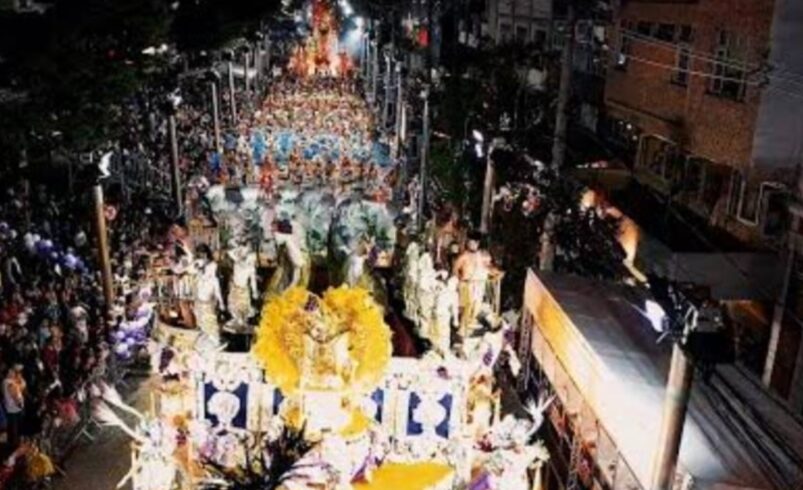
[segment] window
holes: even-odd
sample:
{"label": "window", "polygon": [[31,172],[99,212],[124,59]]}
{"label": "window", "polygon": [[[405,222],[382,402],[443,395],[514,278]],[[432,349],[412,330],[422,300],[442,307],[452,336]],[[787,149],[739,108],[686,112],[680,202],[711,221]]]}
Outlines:
{"label": "window", "polygon": [[696,200],[700,199],[704,183],[706,167],[710,162],[702,158],[689,156],[686,161],[683,179],[683,192],[690,198]]}
{"label": "window", "polygon": [[666,140],[653,136],[647,136],[644,139],[641,161],[642,165],[647,168],[649,172],[668,182],[680,182],[683,171],[684,157],[678,150],[677,145]]}
{"label": "window", "polygon": [[643,21],[639,21],[637,24],[636,30],[638,34],[649,37],[652,37],[653,35],[654,24],[651,22]]}
{"label": "window", "polygon": [[500,26],[500,39],[502,42],[506,42],[510,40],[511,38],[511,25],[507,23],[501,23]]}
{"label": "window", "polygon": [[713,213],[719,202],[724,199],[728,198],[727,191],[727,187],[732,170],[731,168],[725,165],[715,164],[707,160],[704,169],[704,183],[700,199],[705,210],[709,213]]}
{"label": "window", "polygon": [[620,30],[619,37],[619,48],[615,60],[615,68],[622,70],[626,70],[628,57],[629,57],[631,49],[631,36],[624,30]]}
{"label": "window", "polygon": [[691,43],[693,39],[693,31],[691,25],[680,25],[677,30],[677,42],[682,43]]}
{"label": "window", "polygon": [[766,183],[766,187],[763,193],[763,202],[762,233],[768,237],[782,237],[787,227],[789,220],[789,213],[788,208],[789,204],[788,193],[781,187],[772,186],[770,183]]}
{"label": "window", "polygon": [[660,40],[670,42],[674,42],[675,38],[675,34],[676,26],[673,24],[668,24],[662,23],[658,25],[655,33],[655,37]]}
{"label": "window", "polygon": [[540,48],[543,48],[546,41],[547,35],[546,31],[539,29],[538,28],[535,32],[535,45]]}
{"label": "window", "polygon": [[517,26],[516,29],[516,40],[523,43],[528,41],[528,30],[526,26]]}
{"label": "window", "polygon": [[759,212],[760,192],[761,190],[759,185],[748,185],[743,185],[742,199],[738,216],[739,219],[750,224],[757,224]]}
{"label": "window", "polygon": [[672,75],[672,82],[684,86],[688,84],[691,62],[690,49],[686,46],[678,46],[676,56],[676,67]]}
{"label": "window", "polygon": [[737,101],[744,100],[746,88],[746,66],[744,62],[744,55],[740,40],[727,31],[719,31],[718,40],[718,45],[715,51],[715,59],[712,63],[712,76],[708,90],[710,94]]}
{"label": "window", "polygon": [[728,215],[735,216],[738,214],[740,201],[744,190],[745,182],[743,177],[740,171],[734,170],[731,176],[727,209]]}

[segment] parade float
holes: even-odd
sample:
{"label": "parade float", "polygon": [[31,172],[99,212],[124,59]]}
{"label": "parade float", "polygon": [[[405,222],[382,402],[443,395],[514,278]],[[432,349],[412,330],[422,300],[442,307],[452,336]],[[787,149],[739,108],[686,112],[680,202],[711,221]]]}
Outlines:
{"label": "parade float", "polygon": [[[264,105],[228,144],[223,159],[215,159],[208,176],[191,181],[188,233],[176,233],[172,264],[163,264],[154,288],[157,320],[149,345],[155,388],[149,408],[141,412],[125,404],[112,388],[106,387],[95,411],[100,422],[121,428],[132,437],[132,467],[122,484],[130,481],[134,490],[214,489],[283,490],[525,490],[540,489],[539,469],[548,456],[534,436],[549,402],[543,398],[509,414],[502,406],[497,370],[518,368],[515,351],[516,321],[499,315],[499,273],[474,236],[450,265],[445,249],[457,246],[437,234],[435,241],[426,238],[399,246],[395,212],[389,204],[393,163],[377,147],[371,110],[360,95],[336,44],[337,18],[326,0],[313,1],[311,37],[291,56],[288,76],[273,81]],[[402,354],[393,351],[399,335],[416,335],[426,347]],[[243,340],[244,349],[231,349],[232,338]],[[395,299],[391,302],[388,281],[397,285]]]}

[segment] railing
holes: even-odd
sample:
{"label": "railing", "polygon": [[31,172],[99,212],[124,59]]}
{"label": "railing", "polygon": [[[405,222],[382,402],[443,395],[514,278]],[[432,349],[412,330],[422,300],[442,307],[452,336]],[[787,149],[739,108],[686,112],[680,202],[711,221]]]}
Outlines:
{"label": "railing", "polygon": [[[573,471],[584,488],[599,488],[609,490],[644,490],[635,473],[619,451],[613,439],[596,416],[592,407],[586,403],[582,394],[554,352],[547,339],[545,339],[533,320],[530,334],[532,341],[533,365],[530,370],[539,389],[547,389],[558,395],[550,408],[548,416],[557,437],[554,442],[558,450],[557,458],[564,463],[570,475]],[[579,457],[572,456],[573,449],[579,451]]]}

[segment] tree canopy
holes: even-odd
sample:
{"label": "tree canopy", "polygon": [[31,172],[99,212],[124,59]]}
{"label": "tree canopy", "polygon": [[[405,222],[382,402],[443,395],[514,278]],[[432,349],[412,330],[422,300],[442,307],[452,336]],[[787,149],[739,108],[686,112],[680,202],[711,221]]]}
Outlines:
{"label": "tree canopy", "polygon": [[165,56],[150,56],[143,53],[146,48],[172,45],[184,50],[210,50],[223,46],[233,38],[254,34],[265,17],[276,9],[280,0],[249,1],[245,0],[58,0],[43,14],[5,14],[0,17],[0,79],[15,96],[12,102],[5,102],[0,113],[0,147],[15,148],[36,138],[56,134],[60,135],[60,144],[75,150],[89,149],[119,133],[120,105],[156,74],[163,74],[173,61]]}

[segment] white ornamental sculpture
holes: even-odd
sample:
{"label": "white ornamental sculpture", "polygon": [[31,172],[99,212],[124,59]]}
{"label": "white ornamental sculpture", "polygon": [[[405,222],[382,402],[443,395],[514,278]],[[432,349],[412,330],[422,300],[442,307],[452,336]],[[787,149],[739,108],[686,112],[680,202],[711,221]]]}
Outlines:
{"label": "white ornamental sculpture", "polygon": [[201,251],[196,267],[199,272],[197,278],[195,298],[193,311],[197,325],[207,338],[218,344],[220,337],[219,326],[217,316],[217,311],[223,304],[220,282],[217,275],[218,265],[212,260],[211,251],[205,246]]}
{"label": "white ornamental sculpture", "polygon": [[405,307],[405,313],[408,318],[414,322],[417,322],[418,305],[417,300],[418,274],[418,264],[420,253],[419,245],[415,242],[411,242],[406,249],[403,265],[403,285],[402,290]]}
{"label": "white ornamental sculpture", "polygon": [[446,357],[451,353],[451,339],[452,329],[458,327],[459,317],[459,303],[458,282],[457,278],[452,276],[438,281],[435,297],[435,310],[430,339],[435,349],[443,356]]}
{"label": "white ornamental sculpture", "polygon": [[246,325],[248,320],[253,314],[252,300],[256,299],[257,295],[256,271],[257,259],[256,255],[248,244],[243,242],[229,252],[229,256],[234,264],[228,299],[228,305],[234,324],[240,326]]}
{"label": "white ornamental sculpture", "polygon": [[426,337],[431,333],[431,325],[433,322],[435,310],[435,295],[438,287],[437,274],[434,268],[433,258],[427,251],[420,256],[418,264],[418,273],[417,286],[415,295],[417,299],[418,313],[417,313],[419,333]]}

